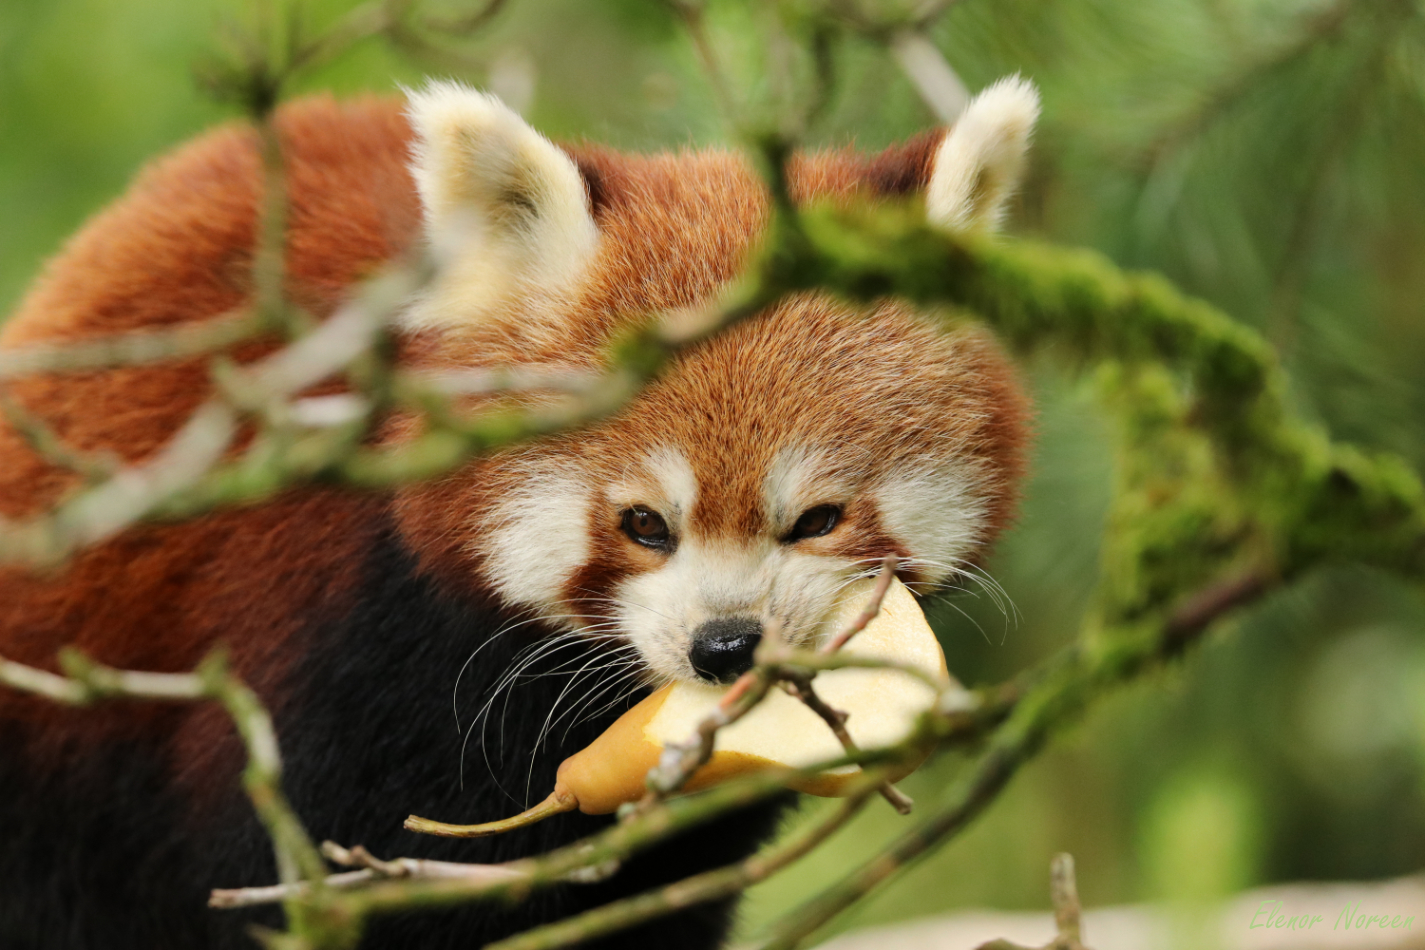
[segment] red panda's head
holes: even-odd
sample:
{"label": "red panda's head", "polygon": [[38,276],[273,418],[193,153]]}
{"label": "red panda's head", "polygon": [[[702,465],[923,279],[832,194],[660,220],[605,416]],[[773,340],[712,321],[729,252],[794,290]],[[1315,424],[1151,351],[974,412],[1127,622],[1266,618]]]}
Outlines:
{"label": "red panda's head", "polygon": [[[726,680],[748,667],[758,635],[773,621],[797,643],[819,637],[837,591],[894,554],[902,579],[929,588],[969,571],[1009,517],[1022,464],[1026,407],[1004,358],[982,332],[966,329],[950,334],[896,301],[860,309],[816,293],[796,295],[683,354],[627,407],[599,425],[502,453],[431,486],[406,491],[401,508],[405,530],[436,571],[494,592],[507,605],[568,630],[621,638],[634,647],[651,681],[698,677]],[[495,100],[461,87],[437,84],[411,97],[410,116],[417,136],[413,169],[424,205],[426,234],[443,267],[431,288],[406,316],[425,360],[446,365],[533,363],[582,369],[597,365],[611,337],[636,319],[661,319],[709,302],[739,272],[767,216],[765,190],[743,159],[721,152],[636,157],[595,149],[559,150]],[[1038,101],[1030,85],[1010,79],[982,94],[953,128],[868,157],[848,151],[799,156],[788,171],[797,201],[895,196],[923,202],[931,221],[961,229],[993,228],[1019,176]]]}

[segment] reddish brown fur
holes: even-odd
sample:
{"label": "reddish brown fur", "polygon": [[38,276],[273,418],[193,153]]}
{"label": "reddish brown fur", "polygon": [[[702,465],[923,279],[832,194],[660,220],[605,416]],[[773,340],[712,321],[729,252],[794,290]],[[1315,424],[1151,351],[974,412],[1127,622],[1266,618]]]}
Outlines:
{"label": "reddish brown fur", "polygon": [[[711,535],[763,528],[758,481],[789,420],[801,420],[807,440],[875,445],[887,411],[895,411],[906,431],[882,465],[955,439],[980,468],[990,503],[988,543],[1009,519],[1021,470],[1025,403],[994,344],[973,330],[946,336],[890,303],[863,321],[824,296],[806,294],[710,342],[623,413],[617,425],[551,442],[549,452],[575,450],[591,469],[613,466],[629,449],[668,440],[684,448],[709,486],[693,517]],[[187,669],[223,635],[240,672],[268,693],[298,650],[296,615],[342,601],[354,581],[344,566],[356,564],[387,498],[308,489],[251,510],[213,514],[190,524],[134,530],[81,556],[62,576],[37,578],[14,569],[0,570],[0,654],[48,667],[57,648],[70,642],[119,667]],[[207,135],[147,170],[124,198],[92,221],[57,258],[0,335],[3,347],[67,340],[206,319],[240,306],[248,294],[259,168],[252,132],[234,125]],[[508,361],[594,362],[613,331],[630,318],[704,302],[742,267],[766,214],[766,199],[744,160],[730,154],[625,156],[595,147],[571,150],[585,173],[602,240],[591,278],[568,308],[568,331],[546,345],[521,336],[518,321],[498,321],[462,336],[424,335],[407,342],[408,359],[462,365]],[[283,108],[278,122],[289,168],[288,290],[318,317],[330,313],[352,284],[416,240],[420,211],[407,169],[409,130],[397,101],[365,100],[344,104],[317,97]],[[74,447],[139,460],[156,451],[210,390],[204,359],[159,366],[21,380],[13,395]],[[429,568],[456,585],[476,583],[480,552],[472,535],[480,515],[510,484],[497,462],[474,464],[435,483],[403,489],[393,500],[405,537]],[[801,157],[790,170],[797,200],[903,193],[923,187],[939,132],[870,158],[846,151]],[[43,511],[74,486],[73,478],[36,457],[12,428],[0,421],[0,515],[13,519]],[[186,774],[201,774],[225,730],[219,716],[184,713],[173,759]],[[600,594],[640,566],[641,553],[614,536],[601,557],[572,583]],[[829,375],[844,371],[861,381],[856,398],[830,404]],[[896,551],[867,512],[847,511],[869,535],[861,547]],[[46,716],[43,705],[0,693],[0,715]],[[869,352],[893,365],[895,372],[867,371]],[[954,352],[944,365],[924,358],[927,352]]]}

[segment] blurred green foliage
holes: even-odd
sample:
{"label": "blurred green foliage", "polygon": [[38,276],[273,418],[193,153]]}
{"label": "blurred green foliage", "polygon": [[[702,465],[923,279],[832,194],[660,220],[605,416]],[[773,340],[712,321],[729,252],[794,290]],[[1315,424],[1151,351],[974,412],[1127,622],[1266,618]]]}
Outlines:
{"label": "blurred green foliage", "polygon": [[[1287,365],[1294,407],[1339,437],[1425,461],[1425,122],[1425,9],[1412,0],[960,0],[932,34],[971,90],[1016,70],[1040,84],[1046,105],[1030,178],[1009,229],[1098,248],[1125,266],[1154,269],[1266,334]],[[1418,590],[1362,569],[1323,570],[1254,609],[1178,666],[1111,698],[1027,771],[980,824],[841,922],[843,927],[973,905],[1043,907],[1050,854],[1074,851],[1087,904],[1158,898],[1192,904],[1268,881],[1381,877],[1419,870],[1425,849],[1425,608]],[[192,67],[214,50],[224,22],[254,15],[243,0],[5,0],[0,16],[0,311],[9,311],[38,266],[86,216],[116,195],[144,160],[231,113],[195,86]],[[534,77],[529,119],[548,134],[647,150],[725,143],[727,138],[690,46],[674,20],[654,0],[518,0],[469,50],[480,64],[466,78],[511,90]],[[1044,357],[1024,369],[1039,401],[1039,442],[1021,520],[988,567],[1014,601],[1007,611],[975,589],[950,597],[932,611],[954,670],[971,684],[1002,680],[1071,638],[1098,577],[1098,547],[1115,465],[1106,421],[1072,368]],[[865,38],[838,38],[838,86],[810,142],[876,148],[927,127],[933,120],[888,56]],[[874,808],[811,860],[753,892],[744,917],[747,930],[829,881],[902,827],[888,809]],[[771,3],[715,2],[711,25],[740,97],[759,102],[778,92],[762,52],[781,25]],[[303,80],[303,90],[388,92],[451,65],[411,62],[370,41]],[[958,765],[946,757],[906,782],[911,794],[929,795]],[[329,22],[350,0],[321,0],[303,6],[308,23]]]}

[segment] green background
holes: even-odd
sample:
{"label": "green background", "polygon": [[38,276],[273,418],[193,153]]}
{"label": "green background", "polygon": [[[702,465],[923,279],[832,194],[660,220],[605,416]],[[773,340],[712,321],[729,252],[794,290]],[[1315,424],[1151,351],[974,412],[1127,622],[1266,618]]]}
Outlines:
{"label": "green background", "polygon": [[[1425,449],[1425,13],[1419,3],[1192,0],[961,0],[932,34],[971,90],[1016,71],[1040,85],[1045,105],[1030,176],[1007,230],[1099,248],[1124,266],[1153,269],[1265,333],[1289,369],[1293,407],[1341,438],[1399,452],[1420,468]],[[1051,853],[1072,850],[1087,904],[1163,899],[1197,907],[1247,886],[1274,881],[1378,878],[1418,871],[1425,851],[1425,645],[1420,592],[1372,572],[1338,567],[1266,600],[1183,662],[1106,700],[1030,767],[983,820],[838,925],[858,925],[970,906],[1043,908]],[[192,77],[231,23],[251,21],[252,6],[226,0],[5,0],[0,9],[0,314],[10,311],[41,264],[88,215],[118,194],[143,162],[234,111],[204,95]],[[458,74],[478,84],[534,76],[527,117],[547,134],[651,151],[728,142],[685,34],[653,0],[516,0],[487,33],[464,47],[477,66],[409,60],[373,40],[303,78],[300,90],[393,92],[430,74]],[[1107,423],[1075,368],[1049,358],[1024,368],[1038,400],[1037,451],[1022,518],[988,566],[1015,604],[1007,613],[974,588],[931,609],[953,669],[968,683],[998,682],[1069,640],[1097,579],[1097,546],[1116,462]],[[863,38],[838,37],[835,98],[808,140],[879,148],[934,123],[889,57]],[[880,803],[821,852],[753,893],[744,911],[744,933],[836,876],[904,825]],[[770,3],[714,3],[712,28],[740,96],[761,103],[776,91],[764,65],[765,40],[781,22]],[[932,796],[958,766],[946,757],[905,782],[912,795]],[[303,6],[307,23],[322,25],[350,5],[332,0]],[[812,4],[787,5],[791,33]]]}

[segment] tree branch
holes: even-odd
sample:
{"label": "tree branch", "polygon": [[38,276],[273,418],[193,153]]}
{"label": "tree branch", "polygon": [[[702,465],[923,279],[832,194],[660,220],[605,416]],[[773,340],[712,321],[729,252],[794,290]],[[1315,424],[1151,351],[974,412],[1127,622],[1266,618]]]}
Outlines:
{"label": "tree branch", "polygon": [[202,321],[169,328],[136,330],[108,336],[0,349],[0,381],[41,374],[75,373],[176,360],[215,353],[252,338],[262,330],[261,322],[245,308]]}

